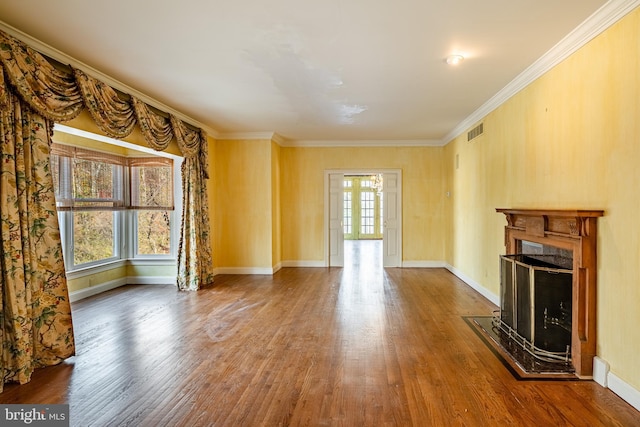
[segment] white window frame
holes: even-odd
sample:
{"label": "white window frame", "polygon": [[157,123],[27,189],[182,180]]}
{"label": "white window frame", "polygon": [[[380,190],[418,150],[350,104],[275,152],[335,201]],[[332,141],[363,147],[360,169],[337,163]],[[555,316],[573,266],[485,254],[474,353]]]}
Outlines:
{"label": "white window frame", "polygon": [[[60,233],[63,243],[63,254],[66,271],[73,271],[82,270],[119,261],[123,258],[122,246],[123,226],[123,217],[124,211],[120,211],[116,210],[112,211],[113,217],[113,256],[97,260],[79,264],[74,264],[75,252],[74,244],[75,240],[74,231],[74,216],[76,212],[86,212],[82,211],[67,210],[58,212]],[[127,176],[124,172],[124,168],[120,166],[118,175],[114,176],[113,183],[115,187],[119,184],[124,192],[128,187]],[[67,157],[62,157],[63,160],[60,164],[60,173],[69,174],[73,173],[72,168],[72,159]],[[66,196],[71,197],[68,193]]]}
{"label": "white window frame", "polygon": [[173,211],[169,211],[171,236],[170,234],[170,249],[169,254],[138,254],[138,240],[136,237],[138,233],[137,215],[135,210],[127,212],[132,216],[128,223],[131,225],[131,233],[128,234],[129,238],[133,242],[129,242],[129,247],[132,251],[128,254],[128,258],[138,260],[174,260],[177,256],[177,248],[179,240],[180,223],[182,208],[181,166],[183,159],[178,157],[173,159],[174,207]]}
{"label": "white window frame", "polygon": [[[169,153],[159,152],[149,148],[126,142],[59,124],[55,124],[54,129],[66,133],[122,147],[152,155],[173,159],[174,189],[174,210],[170,212],[171,241],[169,254],[149,254],[137,255],[137,228],[135,211],[129,210],[115,211],[114,226],[118,231],[114,236],[114,243],[117,256],[97,261],[75,265],[73,261],[73,211],[58,212],[60,232],[63,237],[63,252],[65,263],[68,278],[82,277],[87,274],[92,274],[121,265],[175,265],[177,261],[177,252],[180,233],[180,221],[182,210],[182,200],[181,167],[183,158]],[[124,173],[123,184],[125,192],[129,190],[128,174]]]}

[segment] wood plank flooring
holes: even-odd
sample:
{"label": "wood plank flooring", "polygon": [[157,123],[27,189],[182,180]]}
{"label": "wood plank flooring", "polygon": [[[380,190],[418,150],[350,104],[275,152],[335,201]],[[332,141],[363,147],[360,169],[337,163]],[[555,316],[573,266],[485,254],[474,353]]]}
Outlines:
{"label": "wood plank flooring", "polygon": [[346,256],[346,268],[285,268],[272,276],[217,276],[215,285],[195,293],[180,293],[172,286],[127,286],[72,304],[78,354],[61,365],[36,371],[27,385],[6,384],[0,403],[69,403],[72,426],[489,426],[640,426],[640,413],[610,391],[591,381],[517,381],[463,319],[466,315],[488,315],[496,307],[444,269],[381,269],[378,243],[364,242]]}

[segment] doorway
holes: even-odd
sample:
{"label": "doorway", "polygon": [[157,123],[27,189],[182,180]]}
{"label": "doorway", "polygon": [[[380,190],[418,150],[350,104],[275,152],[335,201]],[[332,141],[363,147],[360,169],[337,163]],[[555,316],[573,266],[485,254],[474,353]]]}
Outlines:
{"label": "doorway", "polygon": [[[343,267],[345,262],[345,241],[382,240],[382,266],[387,267],[401,267],[401,206],[401,170],[388,170],[364,170],[325,171],[325,266]],[[353,243],[349,243],[349,249],[353,250]],[[360,215],[363,206],[365,207],[364,214]],[[361,211],[354,215],[356,209]]]}
{"label": "doorway", "polygon": [[382,246],[384,213],[383,208],[383,174],[375,174],[371,175],[344,175],[343,200],[344,263],[344,267],[371,268],[375,270],[382,268]]}
{"label": "doorway", "polygon": [[343,219],[344,237],[345,241],[376,240],[381,240],[383,237],[383,221],[384,217],[383,206],[383,174],[375,174],[373,175],[344,175],[343,200]]}

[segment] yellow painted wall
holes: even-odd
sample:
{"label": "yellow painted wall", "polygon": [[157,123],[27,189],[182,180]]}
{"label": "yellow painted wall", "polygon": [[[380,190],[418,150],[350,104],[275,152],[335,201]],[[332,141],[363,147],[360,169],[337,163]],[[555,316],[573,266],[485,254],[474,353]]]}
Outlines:
{"label": "yellow painted wall", "polygon": [[210,233],[211,253],[213,258],[214,268],[217,266],[218,248],[216,244],[216,237],[215,235],[217,226],[215,226],[217,219],[217,212],[215,208],[217,205],[217,177],[215,172],[217,161],[216,140],[212,137],[208,136],[208,167],[209,177],[206,181],[207,191],[207,197],[209,205],[209,209]]}
{"label": "yellow painted wall", "polygon": [[282,219],[282,257],[284,261],[324,261],[324,171],[331,169],[402,169],[403,209],[403,261],[442,261],[445,255],[444,248],[445,235],[443,169],[443,147],[285,147],[281,149],[282,179],[281,183]]}
{"label": "yellow painted wall", "polygon": [[217,268],[272,268],[273,209],[272,168],[272,144],[270,140],[217,140],[214,145],[215,161],[211,166],[215,180],[213,212],[214,261]]}
{"label": "yellow painted wall", "polygon": [[272,164],[271,168],[272,196],[272,266],[274,267],[279,266],[282,261],[282,235],[281,212],[281,183],[280,178],[281,174],[280,155],[281,149],[279,145],[272,141],[271,146],[271,158]]}
{"label": "yellow painted wall", "polygon": [[[449,263],[494,293],[499,294],[498,254],[504,253],[504,215],[495,212],[495,208],[560,208],[605,209],[605,216],[599,220],[598,257],[598,355],[610,364],[612,372],[637,390],[640,386],[640,327],[640,236],[638,221],[640,217],[640,40],[640,9],[630,14],[488,115],[484,121],[485,134],[476,142],[466,142],[466,132],[444,148],[447,167],[445,185],[453,191],[445,209],[450,217],[446,256]],[[456,155],[460,164],[456,170]]]}

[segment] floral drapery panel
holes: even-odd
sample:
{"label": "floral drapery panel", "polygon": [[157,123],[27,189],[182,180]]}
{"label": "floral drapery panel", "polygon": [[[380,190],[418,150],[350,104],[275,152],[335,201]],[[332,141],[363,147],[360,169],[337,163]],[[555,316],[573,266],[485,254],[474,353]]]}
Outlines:
{"label": "floral drapery panel", "polygon": [[213,281],[213,266],[209,233],[208,206],[206,187],[207,171],[207,137],[201,129],[194,129],[180,120],[154,109],[137,99],[123,94],[78,70],[63,66],[55,66],[38,52],[0,30],[0,110],[2,143],[1,194],[0,203],[2,259],[2,302],[0,315],[2,340],[2,371],[5,381],[27,382],[34,368],[56,363],[73,354],[75,349],[51,175],[49,168],[49,150],[53,122],[72,120],[86,107],[101,130],[111,137],[123,138],[130,134],[137,122],[149,146],[157,150],[164,150],[175,137],[185,157],[182,168],[184,201],[179,253],[178,282],[180,290],[195,290]]}
{"label": "floral drapery panel", "polygon": [[56,364],[75,353],[75,349],[70,307],[53,189],[53,181],[49,167],[50,132],[53,123],[32,110],[11,93],[5,90],[0,115],[0,133],[2,140],[0,170],[0,223],[1,257],[2,261],[1,282],[2,294],[0,324],[2,371],[1,392],[4,382],[14,381],[23,384],[29,382],[33,369]]}
{"label": "floral drapery panel", "polygon": [[183,198],[183,209],[181,229],[181,238],[178,256],[178,287],[182,290],[197,290],[202,285],[213,283],[213,262],[211,254],[209,228],[204,226],[209,223],[208,212],[208,202],[206,184],[208,166],[207,161],[207,144],[206,135],[201,131],[194,131],[184,126],[180,120],[171,115],[171,123],[178,142],[179,147],[185,157],[182,166]]}

